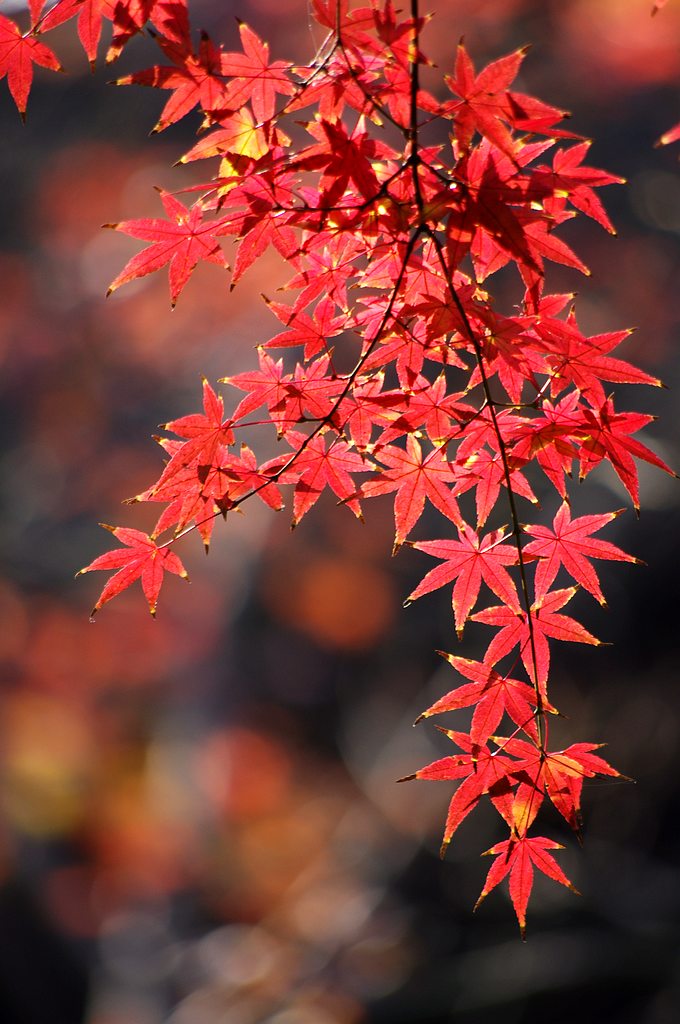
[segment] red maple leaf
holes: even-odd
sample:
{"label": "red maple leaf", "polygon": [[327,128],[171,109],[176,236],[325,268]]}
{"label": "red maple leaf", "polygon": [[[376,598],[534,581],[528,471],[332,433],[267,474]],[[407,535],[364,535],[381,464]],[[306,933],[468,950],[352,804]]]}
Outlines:
{"label": "red maple leaf", "polygon": [[623,551],[612,543],[598,539],[592,538],[591,534],[600,529],[617,517],[622,510],[606,514],[585,516],[572,520],[569,506],[565,501],[555,516],[552,529],[539,525],[525,527],[526,532],[537,539],[526,545],[524,553],[539,559],[536,569],[535,584],[536,601],[544,599],[562,564],[572,577],[594,596],[602,605],[606,603],[600,587],[598,577],[590,559],[595,558],[634,562],[639,564],[639,560]]}
{"label": "red maple leaf", "polygon": [[[456,482],[454,493],[458,496],[474,488],[476,504],[478,528],[483,528],[499,497],[501,486],[508,487],[503,457],[499,451],[489,451],[485,446],[462,458],[463,454],[460,447],[454,467]],[[539,502],[528,482],[519,469],[511,468],[510,481],[514,493],[522,496],[534,504]]]}
{"label": "red maple leaf", "polygon": [[396,491],[394,510],[396,528],[394,550],[399,548],[422,515],[427,497],[434,506],[455,523],[463,523],[451,487],[455,481],[451,467],[442,449],[435,449],[424,457],[420,444],[413,435],[409,434],[406,439],[406,450],[390,445],[375,451],[375,457],[386,466],[376,479],[364,483],[361,488],[362,497],[371,497]]}
{"label": "red maple leaf", "polygon": [[284,418],[289,423],[303,422],[306,418],[327,422],[331,420],[335,407],[334,401],[343,389],[344,383],[333,374],[328,372],[331,365],[331,357],[330,352],[305,365],[297,364],[291,378],[285,386]]}
{"label": "red maple leaf", "polygon": [[534,868],[578,894],[578,892],[563,872],[548,850],[564,849],[562,845],[544,837],[529,837],[525,835],[513,835],[509,840],[496,844],[483,855],[495,855],[496,858],[489,871],[480,896],[475,905],[475,910],[491,891],[509,874],[509,885],[510,895],[519,924],[522,937],[524,940],[526,928],[526,910],[533,885]]}
{"label": "red maple leaf", "polygon": [[289,63],[282,61],[269,62],[269,48],[247,24],[241,22],[239,29],[244,53],[224,52],[221,56],[220,69],[222,75],[235,77],[227,85],[223,103],[228,109],[236,111],[242,108],[250,100],[256,120],[261,123],[270,120],[274,114],[277,94],[292,95],[295,91],[295,86],[288,75]]}
{"label": "red maple leaf", "polygon": [[551,393],[554,398],[571,383],[593,403],[605,402],[605,393],[601,381],[642,384],[661,386],[661,381],[623,360],[607,355],[633,332],[626,330],[586,337],[579,330],[573,309],[566,321],[548,317],[540,318],[536,328],[539,336],[548,347],[546,363],[551,376]]}
{"label": "red maple leaf", "polygon": [[228,265],[218,242],[218,236],[226,234],[230,231],[230,225],[223,221],[203,222],[204,210],[199,202],[189,209],[169,193],[160,189],[160,195],[169,220],[147,218],[125,221],[107,226],[136,238],[153,243],[131,258],[109,287],[107,296],[127,282],[156,271],[169,264],[170,303],[174,306],[181,291],[199,262],[207,261],[228,269]]}
{"label": "red maple leaf", "polygon": [[493,737],[502,750],[517,760],[513,767],[511,774],[520,781],[516,799],[519,810],[515,813],[515,823],[521,833],[529,828],[546,792],[555,807],[576,832],[581,826],[580,802],[584,779],[600,775],[619,777],[620,773],[610,766],[604,759],[593,753],[602,744],[582,743],[573,744],[561,751],[551,752],[515,737],[509,738]]}
{"label": "red maple leaf", "polygon": [[22,34],[15,22],[0,13],[0,80],[6,76],[11,94],[23,121],[24,120],[28,96],[32,85],[34,63],[57,72],[62,70],[60,62],[51,50],[36,38],[33,29],[26,34]]}
{"label": "red maple leaf", "polygon": [[283,508],[283,497],[267,472],[268,464],[258,467],[254,454],[246,445],[242,443],[240,455],[236,457],[220,439],[228,429],[228,421],[224,431],[206,432],[204,439],[194,438],[193,442],[200,441],[200,449],[190,441],[185,443],[167,439],[157,439],[170,458],[163,475],[155,486],[130,501],[168,501],[155,526],[152,539],[173,526],[176,533],[183,530],[193,520],[208,550],[217,514],[225,515],[246,497],[258,495],[265,504],[276,510]]}
{"label": "red maple leaf", "polygon": [[442,564],[429,571],[407,599],[408,603],[455,580],[452,595],[452,601],[456,630],[460,638],[467,619],[478,598],[482,580],[488,585],[497,597],[512,607],[518,606],[518,597],[516,587],[505,566],[517,564],[518,554],[516,546],[502,543],[506,535],[504,528],[494,531],[481,538],[468,524],[462,522],[458,525],[459,541],[445,539],[412,543],[413,547],[442,560]]}
{"label": "red maple leaf", "polygon": [[390,147],[370,137],[365,128],[365,120],[363,116],[349,135],[343,123],[323,120],[319,123],[310,123],[307,127],[308,132],[319,140],[318,145],[306,148],[292,162],[292,166],[299,167],[304,170],[321,169],[319,205],[323,208],[331,207],[338,202],[352,181],[359,196],[368,201],[379,194],[380,186],[372,161],[389,158],[396,155]]}
{"label": "red maple leaf", "polygon": [[[244,219],[239,232],[240,236],[231,283],[232,289],[245,272],[266,250],[272,244],[283,258],[293,262],[299,248],[295,232],[276,209],[259,210],[259,211]],[[229,233],[235,230],[231,227]]]}
{"label": "red maple leaf", "polygon": [[489,750],[486,744],[476,744],[468,734],[436,727],[463,750],[464,754],[445,757],[437,760],[414,773],[397,781],[423,780],[440,781],[464,779],[450,801],[440,854],[443,858],[454,833],[468,814],[476,807],[483,795],[488,793],[492,801],[503,816],[510,815],[513,801],[512,786],[508,778],[514,762],[497,752]]}
{"label": "red maple leaf", "polygon": [[565,477],[571,475],[571,468],[583,435],[583,419],[578,392],[570,392],[553,406],[547,399],[542,404],[542,415],[531,419],[518,422],[512,432],[512,458],[522,464],[535,460],[563,499],[567,497]]}
{"label": "red maple leaf", "polygon": [[285,438],[299,453],[290,469],[284,469],[279,478],[283,482],[295,481],[292,527],[295,527],[318,500],[327,485],[340,500],[352,510],[357,518],[361,518],[361,511],[357,495],[357,487],[351,474],[370,471],[373,467],[360,454],[353,452],[345,441],[330,437],[330,444],[326,447],[326,438],[321,432],[309,440],[302,432],[288,431]]}
{"label": "red maple leaf", "polygon": [[285,403],[288,396],[287,384],[291,379],[291,374],[284,374],[283,359],[274,360],[260,347],[258,354],[260,369],[222,378],[220,382],[227,383],[240,390],[248,392],[247,396],[240,402],[234,414],[234,419],[242,419],[265,404],[273,421],[277,423],[279,434],[285,429]]}
{"label": "red maple leaf", "polygon": [[277,302],[267,301],[268,307],[288,329],[276,335],[265,344],[264,348],[277,348],[304,345],[304,359],[310,359],[319,352],[328,350],[328,339],[336,336],[342,332],[348,319],[346,314],[335,316],[336,305],[333,299],[325,297],[318,302],[311,315],[301,311],[296,314],[290,306]]}
{"label": "red maple leaf", "polygon": [[[536,700],[535,690],[525,682],[499,674],[488,662],[480,662],[440,652],[458,673],[472,681],[456,688],[437,701],[416,719],[416,723],[431,716],[470,706],[475,706],[470,731],[470,738],[473,744],[484,744],[494,732],[505,711],[517,726],[537,739],[533,717]],[[543,704],[543,710],[553,711],[552,707]]]}
{"label": "red maple leaf", "polygon": [[181,164],[227,154],[238,157],[246,157],[257,160],[265,155],[270,149],[265,132],[256,123],[249,109],[245,107],[227,116],[220,116],[219,121],[219,128],[202,136],[196,144],[179,159]]}
{"label": "red maple leaf", "polygon": [[227,484],[227,490],[221,502],[223,508],[229,507],[249,494],[256,495],[273,510],[280,510],[285,506],[279,488],[270,480],[269,463],[259,466],[253,452],[246,444],[242,444],[239,456],[229,452],[222,461],[221,472]]}
{"label": "red maple leaf", "polygon": [[[455,435],[461,429],[452,425],[453,418],[459,424],[470,420],[477,413],[472,405],[460,401],[464,393],[449,393],[445,374],[442,372],[433,383],[421,375],[417,376],[411,388],[384,393],[375,402],[393,422],[380,435],[380,445],[386,444],[404,434],[415,432],[423,424],[432,443],[438,445]],[[402,410],[396,415],[401,404]]]}
{"label": "red maple leaf", "polygon": [[129,503],[144,501],[166,501],[170,503],[159,518],[152,534],[153,538],[173,525],[181,531],[193,518],[207,548],[213,528],[216,509],[225,510],[220,501],[224,497],[225,486],[221,477],[215,483],[215,473],[219,473],[227,446],[234,442],[231,419],[224,420],[223,399],[215,393],[208,381],[203,379],[203,413],[186,415],[163,426],[185,440],[181,442],[168,439],[157,439],[170,458],[157,482],[144,492],[130,499]]}
{"label": "red maple leaf", "polygon": [[171,572],[185,579],[187,574],[178,556],[166,546],[158,546],[152,538],[138,530],[101,524],[125,546],[105,553],[79,571],[79,575],[95,570],[118,570],[108,581],[92,611],[92,617],[107,602],[119,594],[139,578],[151,613],[155,615],[157,602],[165,572]]}
{"label": "red maple leaf", "polygon": [[[546,372],[545,358],[539,348],[533,329],[534,317],[505,317],[490,309],[480,309],[479,316],[482,323],[483,336],[481,340],[484,368],[487,378],[496,373],[506,392],[513,402],[520,403],[525,385],[530,384],[538,391],[536,374]],[[470,388],[482,380],[482,367],[476,366],[470,378]]]}
{"label": "red maple leaf", "polygon": [[549,191],[566,193],[571,204],[586,215],[595,220],[609,232],[615,234],[615,230],[600,201],[593,189],[611,184],[623,184],[626,180],[602,170],[582,165],[592,142],[586,141],[567,149],[559,149],[554,153],[552,169],[542,165],[535,169],[532,176],[535,183],[539,183]]}
{"label": "red maple leaf", "polygon": [[[497,148],[511,157],[515,154],[517,145],[509,130],[508,124],[511,114],[507,96],[509,87],[516,77],[527,51],[526,47],[488,64],[478,75],[464,46],[461,42],[458,46],[454,73],[445,79],[449,88],[461,98],[460,102],[448,105],[456,120],[456,139],[464,150],[469,147],[475,131],[487,137]],[[561,112],[557,112],[559,120]]]}
{"label": "red maple leaf", "polygon": [[[217,503],[213,483],[215,471],[221,460],[220,453],[215,452],[211,464],[200,468],[194,459],[185,457],[183,451],[185,446],[182,442],[165,438],[157,438],[159,444],[171,456],[163,475],[169,471],[168,478],[158,482],[145,492],[128,500],[128,504],[143,501],[167,502],[166,508],[161,513],[151,534],[154,540],[167,529],[174,527],[176,534],[185,529],[192,520],[203,540],[206,551],[209,547],[217,513],[222,510]],[[221,498],[223,488],[216,495]]]}
{"label": "red maple leaf", "polygon": [[[527,613],[517,606],[497,606],[485,609],[472,616],[473,620],[500,627],[489,645],[485,658],[490,664],[496,664],[519,644],[521,657],[531,680],[535,681],[545,696],[550,660],[548,638],[600,646],[600,642],[573,618],[558,612],[572,598],[577,588],[568,588],[546,594],[542,600],[535,603],[531,609],[532,628],[530,629]],[[536,657],[535,666],[533,655],[534,649]],[[533,633],[533,651],[531,640]]]}
{"label": "red maple leaf", "polygon": [[184,443],[176,450],[158,482],[152,489],[152,494],[157,495],[173,478],[177,472],[189,466],[210,466],[217,448],[234,444],[233,419],[224,419],[224,405],[222,397],[216,394],[208,381],[204,377],[203,384],[203,413],[190,414],[164,424],[164,429],[186,439]]}
{"label": "red maple leaf", "polygon": [[115,84],[121,86],[134,84],[172,90],[172,95],[167,102],[153,131],[159,132],[181,119],[196,106],[214,119],[221,115],[232,111],[226,102],[226,85],[222,63],[223,52],[214,45],[206,33],[202,33],[198,53],[189,50],[185,41],[179,42],[160,36],[155,39],[166,57],[172,61],[174,65],[156,65],[151,68],[124,76],[118,79]]}
{"label": "red maple leaf", "polygon": [[595,466],[605,459],[609,461],[631,497],[635,508],[639,510],[639,487],[637,469],[633,458],[639,458],[663,470],[673,476],[677,476],[660,457],[639,441],[631,436],[653,420],[653,416],[637,413],[615,413],[613,398],[608,398],[599,408],[583,409],[583,438],[580,449],[580,479],[587,476]]}
{"label": "red maple leaf", "polygon": [[501,152],[514,160],[523,143],[511,134],[509,128],[514,127],[522,131],[531,131],[556,136],[571,135],[553,127],[565,117],[565,112],[542,102],[534,97],[508,90],[518,73],[529,48],[524,47],[489,64],[478,75],[462,41],[458,46],[454,73],[444,79],[450,90],[461,97],[461,101],[445,103],[444,110],[456,120],[456,140],[463,150],[468,150],[475,131],[486,137]]}
{"label": "red maple leaf", "polygon": [[327,245],[313,248],[306,253],[307,268],[298,273],[285,285],[287,289],[303,289],[295,302],[295,311],[304,309],[316,298],[323,295],[330,296],[343,311],[348,309],[347,287],[348,279],[352,276],[354,262],[366,252],[360,240],[349,234],[338,233],[329,238]]}
{"label": "red maple leaf", "polygon": [[366,451],[370,445],[373,428],[376,423],[384,422],[384,411],[379,399],[384,381],[384,374],[380,372],[370,376],[357,378],[354,386],[348,394],[341,398],[339,406],[332,420],[333,425],[346,436],[348,431],[357,450]]}

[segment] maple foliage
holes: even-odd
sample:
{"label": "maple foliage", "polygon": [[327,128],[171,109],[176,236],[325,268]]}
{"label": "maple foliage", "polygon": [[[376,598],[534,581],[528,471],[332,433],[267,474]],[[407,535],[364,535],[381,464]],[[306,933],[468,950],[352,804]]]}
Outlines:
{"label": "maple foliage", "polygon": [[27,101],[33,78],[33,66],[36,64],[54,71],[61,70],[60,62],[51,49],[37,39],[36,34],[32,31],[23,35],[18,26],[12,19],[0,14],[0,78],[7,76],[9,88],[18,110],[23,119],[25,114]]}
{"label": "maple foliage", "polygon": [[569,507],[565,501],[558,511],[553,522],[553,529],[538,524],[526,527],[526,532],[537,538],[525,546],[524,555],[534,555],[539,559],[536,570],[535,589],[537,599],[544,598],[562,564],[570,575],[596,598],[603,605],[605,601],[595,569],[590,560],[594,558],[634,562],[639,561],[609,542],[593,538],[589,536],[614,519],[622,510],[603,515],[591,515],[572,520]]}
{"label": "maple foliage", "polygon": [[187,580],[187,573],[177,555],[167,547],[158,546],[154,539],[136,529],[119,527],[115,528],[102,524],[125,546],[105,553],[81,570],[79,575],[94,570],[116,570],[115,574],[109,579],[92,611],[92,618],[103,605],[140,578],[151,614],[155,615],[157,601],[166,570]]}
{"label": "maple foliage", "polygon": [[[194,531],[208,547],[216,521],[256,496],[277,511],[292,488],[292,526],[299,524],[326,491],[360,519],[367,501],[386,494],[394,501],[394,553],[405,545],[436,559],[406,602],[450,586],[454,628],[460,637],[468,620],[494,628],[481,661],[444,655],[462,682],[423,713],[418,720],[471,707],[470,731],[442,730],[460,751],[416,771],[409,779],[456,781],[444,830],[442,852],[468,814],[487,796],[510,834],[488,851],[494,858],[478,903],[505,878],[523,936],[535,870],[573,889],[552,853],[560,844],[529,833],[541,808],[550,804],[578,832],[584,778],[619,775],[586,741],[556,752],[548,749],[548,717],[556,712],[550,676],[556,642],[601,643],[564,609],[578,588],[554,583],[566,575],[604,605],[604,594],[592,560],[638,561],[595,534],[622,510],[572,518],[569,501],[572,470],[582,479],[607,462],[638,509],[638,459],[673,473],[636,435],[653,417],[617,408],[610,385],[661,383],[617,354],[632,332],[622,329],[587,337],[579,327],[572,295],[550,293],[545,279],[551,262],[587,275],[588,267],[561,237],[560,227],[581,214],[611,234],[615,231],[596,190],[623,180],[587,163],[591,143],[561,126],[565,112],[513,88],[528,51],[523,47],[478,71],[461,41],[438,95],[421,86],[423,17],[415,0],[404,14],[389,0],[372,0],[367,6],[312,0],[312,15],[328,35],[306,67],[270,57],[269,47],[247,24],[239,24],[241,51],[226,51],[203,33],[196,39],[181,0],[60,0],[41,21],[41,3],[32,4],[32,28],[24,36],[9,18],[0,19],[0,67],[23,114],[35,62],[57,71],[59,63],[37,36],[75,17],[87,59],[94,62],[104,18],[114,25],[108,60],[150,23],[162,62],[118,79],[117,85],[142,85],[170,92],[154,130],[163,130],[198,110],[202,135],[177,163],[205,166],[202,183],[187,186],[188,202],[160,189],[166,217],[129,220],[108,226],[145,243],[113,280],[108,292],[168,266],[171,304],[175,304],[201,260],[230,272],[220,240],[234,238],[232,289],[271,244],[289,268],[288,302],[264,299],[277,324],[258,347],[258,366],[223,378],[225,396],[203,381],[203,410],[170,420],[159,443],[167,458],[158,479],[131,501],[164,505],[150,534],[127,527],[108,527],[122,546],[101,555],[80,572],[113,571],[93,611],[139,580],[153,615],[166,572],[186,577],[174,547]],[[514,268],[517,300],[513,311],[500,311],[488,284],[505,267]],[[248,442],[255,425],[273,430],[282,452],[261,461]],[[558,506],[551,525],[527,521],[541,486]],[[412,539],[430,526],[430,505],[442,519],[434,539]],[[496,735],[505,720],[512,735]]]}
{"label": "maple foliage", "polygon": [[526,835],[514,834],[510,839],[497,844],[485,853],[489,855],[495,855],[495,859],[489,871],[480,896],[475,906],[475,910],[489,893],[509,874],[509,891],[523,938],[526,930],[526,911],[533,884],[534,872],[536,868],[548,877],[577,893],[578,892],[566,876],[549,850],[563,849],[562,845],[544,837],[530,837]]}
{"label": "maple foliage", "polygon": [[139,239],[151,242],[150,246],[132,258],[108,288],[109,294],[125,283],[155,271],[169,264],[169,277],[171,301],[173,306],[195,267],[203,260],[228,267],[216,236],[228,232],[229,227],[216,222],[202,225],[203,213],[201,206],[195,205],[189,210],[175,196],[161,191],[161,199],[169,220],[155,219],[142,219],[111,224],[107,226]]}

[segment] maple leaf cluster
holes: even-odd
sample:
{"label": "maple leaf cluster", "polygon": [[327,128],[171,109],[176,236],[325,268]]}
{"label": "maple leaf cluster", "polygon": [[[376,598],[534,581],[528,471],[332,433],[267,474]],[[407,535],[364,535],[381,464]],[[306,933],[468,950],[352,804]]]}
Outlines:
{"label": "maple leaf cluster", "polygon": [[[202,411],[169,422],[159,442],[167,458],[159,478],[133,500],[163,505],[151,535],[121,526],[112,530],[120,545],[81,570],[115,569],[93,611],[139,579],[153,614],[165,572],[186,575],[174,547],[187,533],[198,532],[207,548],[216,521],[255,496],[277,511],[284,506],[283,488],[292,488],[292,524],[297,526],[327,489],[358,518],[370,497],[394,495],[394,551],[408,544],[437,560],[406,602],[450,586],[454,626],[460,637],[469,619],[494,630],[481,661],[444,654],[461,682],[420,717],[472,708],[470,731],[443,730],[458,750],[409,777],[455,782],[444,833],[444,850],[463,820],[486,796],[510,832],[488,851],[494,858],[480,900],[506,877],[522,934],[535,870],[571,888],[552,853],[560,844],[531,832],[540,809],[550,804],[578,833],[584,778],[619,774],[585,742],[554,752],[548,745],[551,655],[556,641],[598,645],[599,641],[564,610],[580,586],[603,605],[604,597],[593,560],[637,561],[597,534],[621,511],[571,518],[568,484],[575,470],[580,480],[607,462],[638,509],[637,459],[672,472],[636,435],[653,417],[617,409],[609,385],[661,383],[617,354],[630,330],[587,336],[579,327],[572,295],[546,291],[546,263],[558,263],[587,275],[587,267],[560,236],[560,225],[581,214],[614,231],[596,190],[622,180],[588,164],[589,142],[560,127],[565,113],[513,87],[527,52],[520,49],[478,71],[462,42],[437,94],[421,87],[423,19],[414,0],[406,16],[385,0],[351,8],[348,0],[312,0],[311,10],[327,37],[308,67],[270,59],[269,48],[248,25],[240,24],[241,50],[229,53],[203,33],[195,47],[185,0],[120,0],[116,3],[62,0],[39,22],[41,3],[32,5],[34,27],[6,72],[21,111],[31,82],[25,56],[48,63],[35,34],[75,16],[85,53],[94,61],[103,16],[114,23],[110,59],[149,21],[164,62],[118,81],[168,90],[157,132],[199,109],[202,133],[181,161],[207,167],[202,185],[192,185],[188,204],[162,190],[165,217],[124,221],[111,227],[146,243],[112,282],[110,290],[167,266],[173,305],[201,260],[228,269],[221,239],[236,240],[231,287],[271,245],[289,267],[288,301],[267,301],[277,329],[258,346],[258,366],[224,379],[230,403],[204,380]],[[523,524],[541,477],[559,504],[551,526]],[[487,283],[506,266],[516,271],[517,305],[504,313],[497,307]],[[262,462],[240,436],[256,424],[275,429],[281,453]],[[442,516],[439,539],[415,539],[428,505]]]}

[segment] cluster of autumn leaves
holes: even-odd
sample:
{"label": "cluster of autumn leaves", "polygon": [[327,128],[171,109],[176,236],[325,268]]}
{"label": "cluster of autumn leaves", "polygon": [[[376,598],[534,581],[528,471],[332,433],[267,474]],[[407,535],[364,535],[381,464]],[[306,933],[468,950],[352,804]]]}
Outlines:
{"label": "cluster of autumn leaves", "polygon": [[[226,412],[223,397],[205,380],[202,411],[166,423],[165,464],[159,479],[135,499],[164,506],[151,536],[129,527],[110,528],[119,544],[81,571],[113,570],[94,611],[139,578],[153,614],[165,573],[187,575],[175,550],[177,539],[197,530],[208,546],[216,520],[255,496],[274,509],[284,508],[283,486],[292,487],[292,525],[299,523],[327,488],[359,518],[364,500],[394,494],[394,551],[407,543],[438,560],[407,600],[450,586],[455,627],[460,636],[469,618],[494,628],[481,662],[445,654],[461,683],[420,717],[472,707],[470,732],[443,730],[458,750],[415,773],[411,778],[458,780],[445,825],[444,849],[465,817],[487,796],[509,828],[509,837],[488,851],[495,856],[480,899],[509,874],[510,893],[522,932],[535,869],[570,887],[552,853],[560,844],[528,833],[546,800],[578,831],[584,778],[618,774],[585,742],[552,752],[548,745],[550,653],[555,640],[597,645],[599,641],[564,610],[579,586],[605,603],[593,559],[636,560],[597,535],[619,512],[571,518],[567,484],[576,466],[581,479],[608,461],[638,508],[637,458],[671,472],[635,435],[652,417],[617,410],[609,385],[660,382],[617,355],[630,331],[585,336],[578,324],[571,295],[545,292],[545,260],[589,273],[558,233],[559,226],[580,213],[613,230],[595,189],[621,180],[587,164],[589,143],[560,127],[565,113],[512,88],[526,52],[520,49],[477,72],[462,43],[439,96],[420,86],[422,18],[414,1],[410,16],[399,16],[390,0],[350,9],[347,0],[312,0],[312,15],[328,34],[314,60],[306,67],[270,60],[268,47],[248,25],[240,25],[242,52],[227,52],[203,35],[195,49],[185,0],[125,0],[107,7],[90,0],[61,0],[41,19],[41,3],[31,5],[35,31],[2,50],[11,89],[22,113],[30,85],[30,59],[54,67],[36,33],[75,16],[87,58],[94,61],[103,16],[114,22],[110,59],[148,22],[166,62],[119,80],[170,91],[156,131],[199,109],[205,130],[181,162],[217,161],[188,203],[161,191],[165,217],[109,225],[146,243],[112,282],[110,290],[167,266],[173,305],[200,260],[228,267],[220,239],[237,240],[231,287],[271,245],[290,267],[289,301],[266,300],[279,328],[258,347],[258,368],[222,380],[239,397]],[[512,314],[497,309],[485,283],[507,264],[516,267],[521,291]],[[519,523],[536,499],[537,470],[548,481],[560,504],[551,526]],[[263,424],[275,427],[281,453],[262,462],[239,436]],[[442,515],[441,539],[412,540],[428,503]],[[2,33],[15,40],[9,19],[2,18]],[[574,585],[554,589],[559,573]]]}

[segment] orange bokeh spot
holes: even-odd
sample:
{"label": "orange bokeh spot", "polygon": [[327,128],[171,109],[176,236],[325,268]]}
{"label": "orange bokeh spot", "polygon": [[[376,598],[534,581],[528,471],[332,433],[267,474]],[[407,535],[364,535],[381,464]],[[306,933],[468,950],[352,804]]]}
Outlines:
{"label": "orange bokeh spot", "polygon": [[350,559],[333,556],[315,556],[289,572],[278,562],[264,583],[264,599],[271,612],[280,620],[310,635],[319,645],[335,650],[357,652],[369,649],[383,637],[391,625],[395,609],[393,590],[389,575],[379,568]]}

